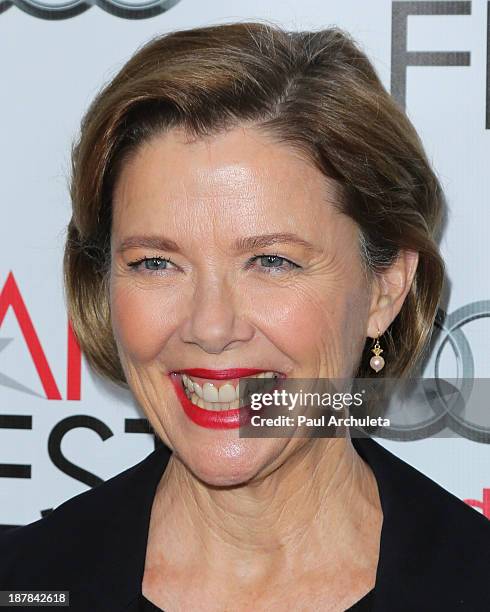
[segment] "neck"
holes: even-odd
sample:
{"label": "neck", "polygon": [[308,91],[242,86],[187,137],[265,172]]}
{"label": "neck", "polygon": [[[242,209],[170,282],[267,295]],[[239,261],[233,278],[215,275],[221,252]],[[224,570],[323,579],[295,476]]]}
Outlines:
{"label": "neck", "polygon": [[176,457],[172,457],[157,490],[152,511],[148,544],[157,559],[159,550],[171,551],[177,563],[195,562],[198,558],[204,567],[215,566],[216,572],[236,566],[258,573],[283,572],[298,564],[303,570],[333,561],[337,569],[342,558],[348,565],[350,556],[359,554],[358,549],[372,555],[369,538],[378,543],[382,517],[376,482],[373,473],[356,452],[349,438],[325,439],[317,438],[310,440],[273,473],[262,479],[244,485],[227,488],[211,487],[197,479]]}

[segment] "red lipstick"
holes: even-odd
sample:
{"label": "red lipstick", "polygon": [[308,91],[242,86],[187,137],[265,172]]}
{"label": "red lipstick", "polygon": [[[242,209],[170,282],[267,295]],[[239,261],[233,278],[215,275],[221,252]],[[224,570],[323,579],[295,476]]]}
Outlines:
{"label": "red lipstick", "polygon": [[[213,429],[233,429],[248,423],[251,416],[251,409],[247,406],[240,408],[221,411],[214,411],[201,408],[190,401],[183,388],[180,377],[171,374],[170,378],[176,392],[178,398],[186,414],[193,422],[202,427]],[[190,374],[192,372],[200,372],[199,377],[211,378],[209,375],[210,370],[198,369],[192,370],[182,370],[181,373]],[[201,373],[207,372],[206,377]],[[259,373],[264,370],[258,370]],[[230,377],[227,374],[226,378]],[[199,375],[193,374],[195,376]]]}
{"label": "red lipstick", "polygon": [[[229,380],[234,382],[241,378],[254,375],[262,372],[273,371],[257,368],[235,368],[231,369],[217,370],[202,368],[190,368],[174,371],[169,374],[170,379],[175,389],[178,398],[186,414],[193,422],[202,427],[214,429],[232,429],[248,424],[254,411],[248,406],[244,406],[240,408],[220,411],[215,411],[201,408],[191,402],[184,391],[180,375],[184,374],[198,378],[214,380]],[[279,374],[280,378],[284,378],[285,374]]]}
{"label": "red lipstick", "polygon": [[218,380],[239,378],[261,373],[267,371],[262,369],[254,368],[239,368],[220,370],[216,370],[201,368],[191,368],[189,369],[178,370],[174,373],[185,374],[191,376]]}

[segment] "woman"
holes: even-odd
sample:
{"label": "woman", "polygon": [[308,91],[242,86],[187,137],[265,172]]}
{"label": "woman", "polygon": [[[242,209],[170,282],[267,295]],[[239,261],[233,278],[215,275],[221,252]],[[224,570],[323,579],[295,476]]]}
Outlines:
{"label": "woman", "polygon": [[[332,438],[240,438],[237,380],[257,376],[291,378],[407,377],[414,370],[429,341],[445,271],[436,242],[443,214],[443,194],[412,125],[383,87],[362,50],[340,29],[292,33],[261,23],[239,23],[171,33],[151,41],[134,56],[96,98],[84,118],[79,141],[73,152],[72,216],[66,245],[65,272],[69,313],[88,360],[100,374],[129,387],[163,443],[140,464],[65,503],[41,521],[8,532],[1,538],[0,588],[69,590],[72,610],[242,611],[247,610],[489,610],[490,600],[484,579],[490,570],[490,522],[370,439]],[[384,352],[373,361],[373,339]]]}

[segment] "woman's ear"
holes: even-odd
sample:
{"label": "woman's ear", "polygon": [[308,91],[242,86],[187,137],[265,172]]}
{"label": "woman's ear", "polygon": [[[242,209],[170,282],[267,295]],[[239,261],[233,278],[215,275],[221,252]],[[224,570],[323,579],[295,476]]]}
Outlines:
{"label": "woman's ear", "polygon": [[413,281],[418,263],[419,253],[415,251],[401,250],[393,264],[386,270],[375,275],[372,292],[371,304],[366,335],[373,338],[377,338],[378,332],[383,334],[399,313]]}

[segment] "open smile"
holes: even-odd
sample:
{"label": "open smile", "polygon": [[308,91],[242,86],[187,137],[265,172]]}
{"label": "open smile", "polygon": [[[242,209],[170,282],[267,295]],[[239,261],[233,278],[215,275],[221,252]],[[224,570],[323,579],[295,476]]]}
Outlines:
{"label": "open smile", "polygon": [[285,378],[284,374],[271,370],[263,370],[252,368],[246,368],[222,370],[212,370],[195,368],[171,372],[170,378],[186,415],[195,423],[203,427],[215,429],[224,429],[235,428],[248,422],[251,410],[249,406],[244,404],[244,396],[240,398],[239,387],[240,380],[251,378],[258,379],[257,387],[253,391],[260,392],[271,391],[277,378]]}

